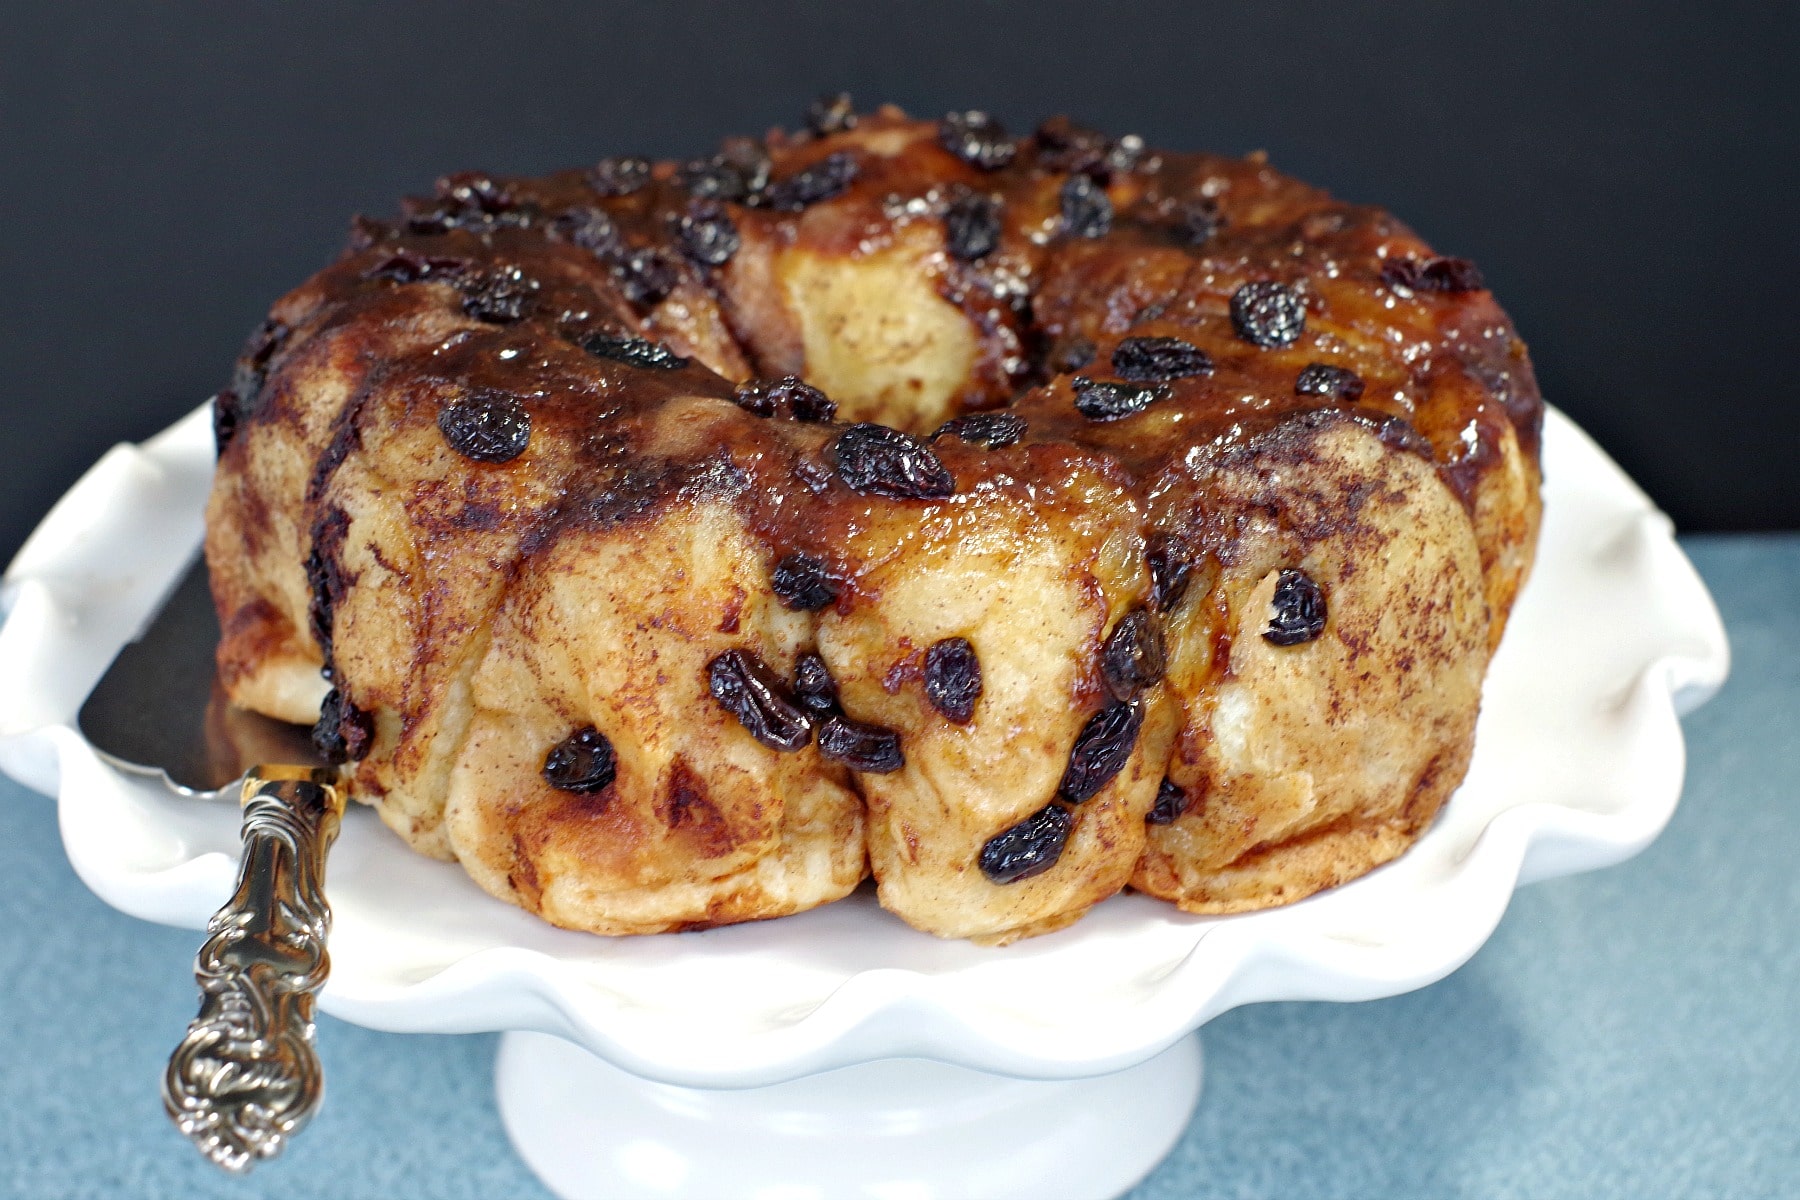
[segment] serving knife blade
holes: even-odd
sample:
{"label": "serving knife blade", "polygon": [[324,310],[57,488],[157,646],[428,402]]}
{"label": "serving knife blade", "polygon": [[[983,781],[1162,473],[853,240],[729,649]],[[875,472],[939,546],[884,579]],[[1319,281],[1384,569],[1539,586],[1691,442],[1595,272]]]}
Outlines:
{"label": "serving knife blade", "polygon": [[100,754],[128,773],[158,777],[175,793],[206,798],[232,796],[243,806],[242,851],[234,894],[211,919],[194,967],[201,996],[200,1011],[168,1063],[162,1086],[165,1109],[178,1128],[218,1167],[237,1174],[279,1154],[312,1117],[323,1098],[323,1073],[314,1042],[315,999],[330,970],[326,944],[331,916],[324,892],[326,854],[340,826],[345,798],[304,730],[237,709],[228,703],[213,666],[219,631],[202,562],[194,563],[138,639],[122,649],[76,716],[80,732]]}
{"label": "serving knife blade", "polygon": [[76,724],[88,742],[116,766],[136,774],[164,775],[172,788],[183,793],[211,792],[234,785],[255,763],[276,762],[309,767],[325,766],[306,730],[231,706],[217,677],[214,654],[220,634],[203,562],[196,559],[137,639],[123,647],[79,710]]}

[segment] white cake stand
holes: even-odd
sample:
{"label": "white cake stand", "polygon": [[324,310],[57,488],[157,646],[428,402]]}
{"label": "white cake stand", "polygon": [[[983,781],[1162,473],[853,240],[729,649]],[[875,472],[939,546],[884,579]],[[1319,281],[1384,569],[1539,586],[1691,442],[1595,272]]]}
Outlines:
{"label": "white cake stand", "polygon": [[[1722,683],[1729,655],[1717,611],[1660,513],[1578,428],[1552,411],[1544,443],[1547,513],[1538,563],[1487,681],[1473,767],[1437,823],[1407,855],[1359,881],[1284,909],[1227,918],[1193,918],[1138,895],[1113,898],[1071,929],[1000,950],[934,940],[882,912],[867,893],[795,918],[679,936],[608,940],[554,929],[481,893],[457,868],[412,855],[366,812],[352,813],[330,863],[333,974],[321,1002],[332,1015],[382,1030],[433,1032],[505,1031],[497,1068],[500,1111],[520,1153],[554,1191],[573,1197],[1101,1197],[1124,1191],[1156,1165],[1185,1127],[1200,1088],[1197,1028],[1226,1009],[1256,1000],[1368,1000],[1433,983],[1469,958],[1491,933],[1518,883],[1614,864],[1646,846],[1673,814],[1685,762],[1678,716]],[[212,461],[207,415],[200,410],[144,445],[115,447],[53,509],[10,567],[0,598],[0,769],[57,798],[65,847],[82,880],[111,905],[145,919],[198,929],[229,892],[236,862],[237,812],[175,796],[106,765],[73,728],[77,708],[120,646],[138,630],[194,553]]]}

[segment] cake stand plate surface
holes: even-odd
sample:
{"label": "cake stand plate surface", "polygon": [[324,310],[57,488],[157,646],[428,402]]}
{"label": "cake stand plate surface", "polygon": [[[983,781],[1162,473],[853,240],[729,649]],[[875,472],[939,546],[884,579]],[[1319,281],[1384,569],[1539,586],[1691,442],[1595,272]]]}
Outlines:
{"label": "cake stand plate surface", "polygon": [[[1613,864],[1643,849],[1670,819],[1685,766],[1679,717],[1723,682],[1729,657],[1717,611],[1659,511],[1576,426],[1552,410],[1544,434],[1546,516],[1537,564],[1488,675],[1471,771],[1434,826],[1403,858],[1355,882],[1286,908],[1223,918],[1192,917],[1139,895],[1112,898],[1070,929],[998,950],[933,939],[880,910],[869,891],[794,918],[681,935],[610,939],[558,930],[486,896],[457,867],[414,856],[367,811],[352,812],[330,862],[333,975],[320,1000],[326,1012],[377,1029],[426,1032],[525,1031],[505,1040],[499,1074],[503,1113],[517,1145],[548,1183],[565,1194],[841,1196],[859,1179],[867,1196],[1104,1195],[1140,1178],[1177,1137],[1199,1087],[1193,1030],[1234,1005],[1266,1000],[1379,998],[1426,985],[1458,967],[1488,938],[1518,883]],[[143,445],[115,447],[57,504],[12,563],[0,594],[0,769],[57,799],[65,848],[80,878],[109,904],[141,918],[198,929],[229,893],[236,865],[236,809],[170,793],[160,780],[118,770],[76,732],[74,714],[115,653],[140,629],[194,556],[213,459],[204,408]],[[985,1169],[1001,1161],[1040,1163],[1037,1175]],[[1081,1174],[1098,1152],[1112,1172]],[[1084,1119],[1042,1125],[1045,1112]]]}

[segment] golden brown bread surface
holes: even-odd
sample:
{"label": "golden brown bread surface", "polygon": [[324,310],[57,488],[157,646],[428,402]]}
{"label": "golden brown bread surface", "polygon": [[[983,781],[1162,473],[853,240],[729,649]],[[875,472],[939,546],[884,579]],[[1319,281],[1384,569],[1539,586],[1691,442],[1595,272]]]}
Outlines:
{"label": "golden brown bread surface", "polygon": [[1343,204],[1251,160],[1156,152],[1055,121],[1016,141],[976,118],[921,123],[886,109],[683,164],[618,161],[530,180],[453,175],[395,224],[360,220],[346,255],[278,303],[217,402],[221,453],[205,543],[223,629],[220,671],[235,702],[292,721],[314,721],[356,794],[420,851],[460,861],[483,888],[562,925],[612,934],[681,929],[781,915],[842,897],[872,868],[883,905],[928,932],[997,942],[1060,927],[1128,884],[1196,912],[1234,912],[1295,900],[1393,858],[1428,825],[1467,767],[1482,677],[1536,542],[1541,404],[1523,345],[1469,263],[1441,257],[1381,209]]}

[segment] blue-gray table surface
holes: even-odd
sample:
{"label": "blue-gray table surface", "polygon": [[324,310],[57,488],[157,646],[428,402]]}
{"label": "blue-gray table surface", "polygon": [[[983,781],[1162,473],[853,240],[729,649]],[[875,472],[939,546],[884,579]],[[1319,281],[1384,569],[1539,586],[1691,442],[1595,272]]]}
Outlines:
{"label": "blue-gray table surface", "polygon": [[[1132,1194],[1134,1200],[1186,1197],[1736,1197],[1800,1195],[1800,639],[1800,535],[1685,538],[1724,614],[1734,653],[1733,676],[1718,698],[1684,721],[1691,754],[1684,797],[1669,829],[1644,855],[1617,868],[1522,889],[1490,943],[1454,976],[1412,995],[1361,1004],[1266,1004],[1235,1010],[1206,1026],[1207,1078],[1199,1110],[1175,1152]],[[195,1009],[192,933],[142,923],[111,910],[81,886],[61,853],[52,802],[0,778],[0,1192],[19,1197],[531,1197],[545,1194],[511,1151],[492,1103],[493,1036],[385,1035],[326,1018],[319,1030],[332,1081],[324,1112],[284,1158],[243,1181],[216,1176],[163,1119],[156,1088],[165,1055]]]}

